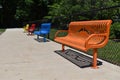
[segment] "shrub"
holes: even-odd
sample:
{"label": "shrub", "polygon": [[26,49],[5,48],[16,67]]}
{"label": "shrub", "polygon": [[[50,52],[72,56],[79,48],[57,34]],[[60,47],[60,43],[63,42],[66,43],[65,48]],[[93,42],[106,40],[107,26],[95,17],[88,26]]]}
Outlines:
{"label": "shrub", "polygon": [[110,37],[113,38],[120,39],[120,22],[116,22],[112,24],[111,28],[111,32]]}

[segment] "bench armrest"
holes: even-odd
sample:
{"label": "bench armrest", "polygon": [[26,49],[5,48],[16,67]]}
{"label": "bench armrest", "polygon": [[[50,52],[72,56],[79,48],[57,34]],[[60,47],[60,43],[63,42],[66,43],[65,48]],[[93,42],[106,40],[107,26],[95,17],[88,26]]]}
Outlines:
{"label": "bench armrest", "polygon": [[[85,40],[85,46],[86,48],[93,48],[96,47],[96,48],[99,48],[106,44],[108,40],[107,40],[107,34],[92,34]],[[100,39],[100,40],[98,39],[100,41],[97,43],[95,45],[94,40],[92,41],[92,39],[95,39],[96,38],[96,39],[100,37],[104,39]],[[107,41],[106,40],[107,40]],[[92,42],[91,41],[92,41]],[[93,43],[92,43],[93,42]]]}
{"label": "bench armrest", "polygon": [[56,38],[57,37],[59,33],[64,32],[68,32],[68,30],[59,30],[55,33],[55,37],[53,38]]}

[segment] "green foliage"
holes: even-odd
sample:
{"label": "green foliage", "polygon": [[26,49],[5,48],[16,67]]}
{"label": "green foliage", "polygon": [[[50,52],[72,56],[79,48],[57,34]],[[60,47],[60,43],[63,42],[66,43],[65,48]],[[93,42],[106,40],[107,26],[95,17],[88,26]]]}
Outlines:
{"label": "green foliage", "polygon": [[[26,1],[20,0],[17,5],[17,7],[15,17],[17,20],[21,20],[22,18],[22,20],[28,18],[29,16],[30,8],[33,3],[33,0],[24,0]],[[23,9],[23,7],[24,7],[24,8]]]}
{"label": "green foliage", "polygon": [[34,3],[33,0],[25,0],[26,5],[30,5]]}
{"label": "green foliage", "polygon": [[52,16],[61,16],[59,15],[60,9],[60,4],[56,3],[54,3],[54,4],[50,6],[51,5],[47,6],[51,9],[50,10],[48,14]]}
{"label": "green foliage", "polygon": [[[119,53],[120,48],[119,45],[120,47],[120,42],[116,42],[112,40],[109,40],[106,46],[102,48],[98,49],[98,56],[99,58],[107,61],[112,63],[120,65],[120,51]],[[88,54],[93,55],[92,52],[92,50],[90,50],[89,49]]]}
{"label": "green foliage", "polygon": [[113,23],[112,27],[114,27],[114,30],[119,31],[120,31],[120,22],[117,22]]}
{"label": "green foliage", "polygon": [[112,24],[111,29],[111,37],[113,37],[117,39],[120,39],[120,22],[116,22]]}
{"label": "green foliage", "polygon": [[[17,2],[17,7],[15,17],[17,21],[22,22],[27,22],[31,23],[35,21],[38,21],[39,19],[39,21],[44,18],[44,17],[47,18],[48,18],[49,15],[47,15],[48,13],[48,7],[49,1],[47,0],[19,0],[18,4]],[[46,16],[48,17],[45,17],[45,16]]]}
{"label": "green foliage", "polygon": [[[96,9],[102,9],[104,8],[113,6],[118,5],[119,2],[118,1],[110,0],[98,0],[100,1],[92,0],[84,0],[86,1],[82,0],[59,0],[59,2],[56,2],[51,5],[49,5],[49,14],[52,18],[54,20],[52,20],[55,24],[56,20],[58,23],[65,23],[66,24],[70,22],[70,21],[83,20],[99,19],[113,19],[115,15],[120,14],[120,9],[118,8],[109,9],[105,10],[96,11]],[[60,19],[59,17],[57,21],[55,17],[58,16],[56,17],[61,16]],[[64,18],[61,18],[62,16]],[[60,24],[62,25],[64,24]]]}
{"label": "green foliage", "polygon": [[20,19],[24,17],[24,18],[28,16],[27,11],[17,9],[16,12],[15,18],[18,19]]}
{"label": "green foliage", "polygon": [[4,29],[0,29],[0,32],[4,32],[6,30]]}
{"label": "green foliage", "polygon": [[0,36],[4,31],[5,33],[5,29],[0,29]]}
{"label": "green foliage", "polygon": [[26,21],[39,20],[43,18],[52,18],[52,22],[54,23],[57,22],[56,24],[60,25],[61,28],[63,26],[61,25],[67,24],[71,21],[83,20],[100,19],[114,19],[114,15],[115,16],[117,15],[120,19],[119,13],[120,15],[120,8],[116,8],[104,10],[96,11],[96,9],[100,9],[113,6],[118,5],[120,2],[119,0],[86,0],[11,0],[0,0],[0,5],[1,3],[3,7],[1,15],[2,15],[1,22],[6,25],[9,26],[9,24],[13,24],[15,21],[16,20],[22,22]]}

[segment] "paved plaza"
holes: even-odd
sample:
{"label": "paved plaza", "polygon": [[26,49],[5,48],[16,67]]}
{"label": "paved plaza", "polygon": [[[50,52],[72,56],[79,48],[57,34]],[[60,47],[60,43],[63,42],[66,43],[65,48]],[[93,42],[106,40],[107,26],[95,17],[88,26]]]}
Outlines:
{"label": "paved plaza", "polygon": [[[35,41],[36,37],[35,35],[31,36],[28,36],[27,33],[24,33],[23,29],[15,28],[11,29],[6,29],[6,31],[2,34],[0,36],[0,80],[120,80],[120,67],[117,66],[102,60],[101,60],[103,63],[104,64],[98,67],[100,68],[96,69],[92,69],[91,67],[83,68],[81,68],[72,63],[66,59],[62,57],[54,52],[55,50],[59,50],[61,49],[61,45],[53,41],[49,40],[49,42],[45,42],[39,41],[41,42]],[[66,49],[69,49],[69,47],[66,47]],[[72,49],[73,50],[79,52],[79,51]]]}

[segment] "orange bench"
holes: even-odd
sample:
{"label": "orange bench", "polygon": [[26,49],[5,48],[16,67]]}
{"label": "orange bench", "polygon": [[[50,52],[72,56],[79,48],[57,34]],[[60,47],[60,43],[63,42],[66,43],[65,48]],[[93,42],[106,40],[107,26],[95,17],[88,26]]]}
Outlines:
{"label": "orange bench", "polygon": [[[107,43],[109,39],[110,26],[112,22],[112,20],[93,20],[89,21],[80,21],[70,22],[68,29],[69,30],[59,30],[56,32],[54,40],[57,42],[62,44],[62,51],[66,50],[64,48],[65,44],[67,46],[69,46],[73,48],[87,52],[89,49],[93,49],[93,66],[91,67],[96,68],[97,68],[97,49],[105,46]],[[66,32],[69,33],[65,36],[63,36],[61,37],[57,35],[60,33],[62,32]]]}

